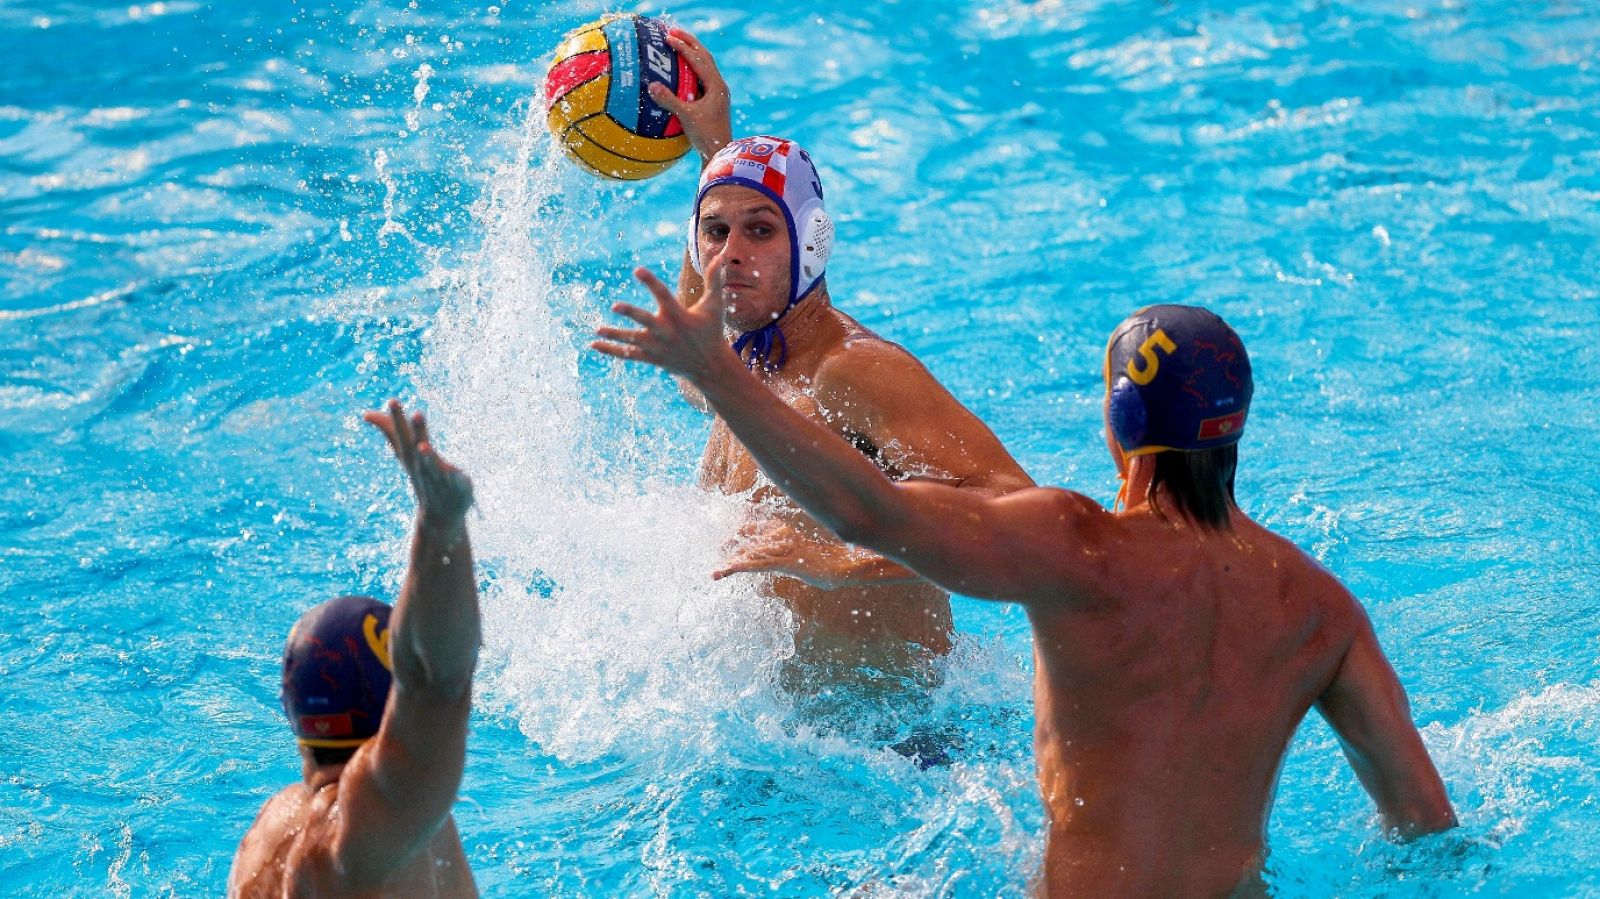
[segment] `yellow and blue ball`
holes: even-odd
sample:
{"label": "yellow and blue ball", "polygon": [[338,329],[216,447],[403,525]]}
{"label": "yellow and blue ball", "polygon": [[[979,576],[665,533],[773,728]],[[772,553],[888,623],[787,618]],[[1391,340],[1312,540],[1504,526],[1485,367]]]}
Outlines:
{"label": "yellow and blue ball", "polygon": [[690,151],[690,144],[677,117],[656,104],[647,90],[651,83],[662,83],[678,97],[690,100],[700,93],[700,84],[691,67],[666,42],[667,27],[661,20],[634,15],[611,15],[572,31],[559,46],[544,82],[548,127],[575,163],[598,175],[621,180],[641,180],[662,173]]}

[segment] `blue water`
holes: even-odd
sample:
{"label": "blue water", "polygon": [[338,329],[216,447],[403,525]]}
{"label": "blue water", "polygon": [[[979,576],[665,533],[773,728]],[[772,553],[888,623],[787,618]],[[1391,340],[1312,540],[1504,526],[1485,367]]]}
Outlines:
{"label": "blue water", "polygon": [[[486,643],[458,824],[486,896],[1021,896],[1038,860],[1042,816],[1032,777],[1029,628],[1019,610],[957,600],[960,645],[941,688],[923,701],[817,718],[775,687],[789,623],[741,582],[708,582],[734,509],[688,486],[706,426],[656,373],[614,366],[579,348],[638,262],[672,272],[693,187],[691,165],[634,188],[596,183],[553,155],[528,102],[558,36],[603,11],[597,3],[293,5],[178,1],[129,6],[11,0],[0,12],[0,571],[0,891],[10,895],[219,895],[235,845],[264,799],[300,771],[275,695],[280,643],[300,610],[340,591],[394,592],[402,571],[410,499],[391,459],[354,414],[392,394],[425,403],[445,451],[476,477]],[[736,129],[794,135],[817,156],[840,233],[829,282],[840,306],[916,353],[1003,438],[1033,475],[1109,501],[1115,489],[1100,435],[1099,355],[1111,326],[1140,304],[1208,304],[1238,328],[1256,361],[1257,402],[1242,449],[1241,504],[1344,578],[1367,604],[1461,815],[1459,831],[1410,846],[1388,844],[1326,727],[1308,721],[1287,760],[1270,835],[1269,881],[1282,896],[1600,895],[1600,539],[1592,522],[1600,500],[1600,10],[1580,2],[939,3],[682,4],[670,10],[712,46],[735,89]],[[956,736],[955,764],[922,772],[885,743],[927,729]]]}

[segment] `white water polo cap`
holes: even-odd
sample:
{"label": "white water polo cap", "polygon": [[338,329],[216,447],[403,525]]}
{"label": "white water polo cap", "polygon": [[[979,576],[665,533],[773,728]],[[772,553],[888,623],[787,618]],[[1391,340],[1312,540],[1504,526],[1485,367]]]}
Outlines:
{"label": "white water polo cap", "polygon": [[731,347],[751,368],[781,369],[787,355],[786,340],[779,325],[782,319],[822,278],[832,248],[834,227],[824,208],[821,183],[811,157],[795,142],[765,135],[732,141],[714,156],[706,166],[700,178],[689,236],[690,261],[697,273],[704,274],[697,241],[701,204],[710,189],[727,184],[755,189],[773,200],[782,212],[790,241],[791,275],[788,301],[783,311],[764,326],[738,335]]}
{"label": "white water polo cap", "polygon": [[702,271],[697,238],[701,204],[708,191],[717,186],[728,184],[752,188],[768,196],[783,212],[791,246],[790,306],[808,293],[822,277],[832,248],[834,227],[824,208],[822,187],[815,167],[808,153],[793,141],[767,136],[758,136],[732,141],[713,157],[701,174],[689,238],[691,262],[698,273]]}

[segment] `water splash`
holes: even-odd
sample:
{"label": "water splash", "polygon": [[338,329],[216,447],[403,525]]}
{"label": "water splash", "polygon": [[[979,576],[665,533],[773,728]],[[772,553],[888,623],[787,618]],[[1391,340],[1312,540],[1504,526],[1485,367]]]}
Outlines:
{"label": "water splash", "polygon": [[1583,685],[1557,684],[1535,693],[1519,696],[1498,711],[1473,713],[1458,724],[1447,726],[1434,723],[1422,732],[1461,811],[1464,824],[1498,847],[1526,833],[1531,821],[1583,816],[1595,820],[1595,813],[1567,807],[1559,817],[1553,813],[1571,795],[1588,796],[1600,789],[1600,778],[1587,758],[1594,752],[1594,735],[1600,728],[1600,681]]}
{"label": "water splash", "polygon": [[410,132],[415,132],[419,129],[421,122],[422,107],[430,91],[429,79],[436,72],[431,65],[424,61],[412,75],[416,82],[412,94],[413,105],[405,114],[406,127]]}
{"label": "water splash", "polygon": [[388,238],[392,235],[398,235],[410,239],[411,235],[407,229],[395,219],[395,203],[397,188],[396,181],[388,171],[389,159],[387,152],[380,148],[374,153],[373,164],[377,178],[384,188],[384,196],[382,202],[383,222],[376,236],[380,246],[387,246]]}
{"label": "water splash", "polygon": [[791,650],[786,618],[745,584],[709,579],[720,558],[722,537],[733,529],[736,504],[685,485],[660,482],[642,468],[592,454],[594,433],[616,428],[584,403],[588,379],[610,379],[606,392],[628,400],[637,389],[612,369],[579,370],[586,337],[569,324],[594,306],[594,286],[573,275],[599,207],[571,199],[594,196],[593,190],[563,190],[563,178],[572,175],[532,109],[510,160],[493,172],[474,214],[486,232],[483,243],[457,270],[434,273],[444,299],[429,336],[419,381],[447,454],[476,478],[480,513],[471,524],[487,588],[484,594],[488,703],[513,717],[538,747],[567,761],[592,759],[609,752],[655,752],[664,740],[714,739],[725,722],[769,714],[771,670]]}

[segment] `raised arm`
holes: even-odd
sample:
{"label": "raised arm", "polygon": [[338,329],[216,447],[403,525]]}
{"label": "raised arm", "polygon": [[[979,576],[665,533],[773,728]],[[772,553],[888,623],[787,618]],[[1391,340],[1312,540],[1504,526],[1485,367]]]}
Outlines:
{"label": "raised arm", "polygon": [[843,439],[790,408],[767,389],[734,355],[720,335],[727,297],[709,296],[693,309],[685,309],[662,283],[643,268],[634,273],[653,292],[660,307],[656,315],[623,303],[613,309],[643,326],[637,330],[603,327],[593,347],[612,356],[652,363],[689,379],[705,396],[776,485],[840,537],[888,556],[947,589],[978,597],[1024,601],[1072,600],[1086,582],[1093,555],[1063,552],[1063,546],[1085,545],[1095,517],[1106,513],[1089,499],[1066,491],[1031,488],[1000,497],[932,482],[894,483]]}
{"label": "raised arm", "polygon": [[473,675],[481,637],[475,575],[464,517],[473,500],[469,478],[438,456],[420,413],[407,418],[397,401],[390,401],[386,411],[364,413],[365,420],[382,430],[412,482],[418,505],[408,573],[392,616],[388,639],[394,680],[379,733],[353,757],[340,780],[341,817],[334,852],[349,888],[377,884],[425,845],[447,819],[462,778]]}
{"label": "raised arm", "polygon": [[1378,807],[1386,827],[1407,838],[1456,827],[1457,820],[1441,779],[1412,720],[1407,697],[1393,669],[1380,647],[1367,617],[1353,599],[1349,600],[1359,618],[1356,633],[1331,683],[1317,701],[1316,706],[1338,736],[1349,763]]}
{"label": "raised arm", "polygon": [[[731,97],[729,89],[711,53],[693,34],[679,28],[668,31],[667,43],[688,62],[701,83],[702,93],[693,100],[683,100],[660,83],[651,83],[651,97],[659,106],[678,117],[685,134],[698,154],[702,170],[714,155],[731,141]],[[678,285],[678,296],[685,306],[694,306],[704,288],[703,280],[690,263],[686,249]]]}

